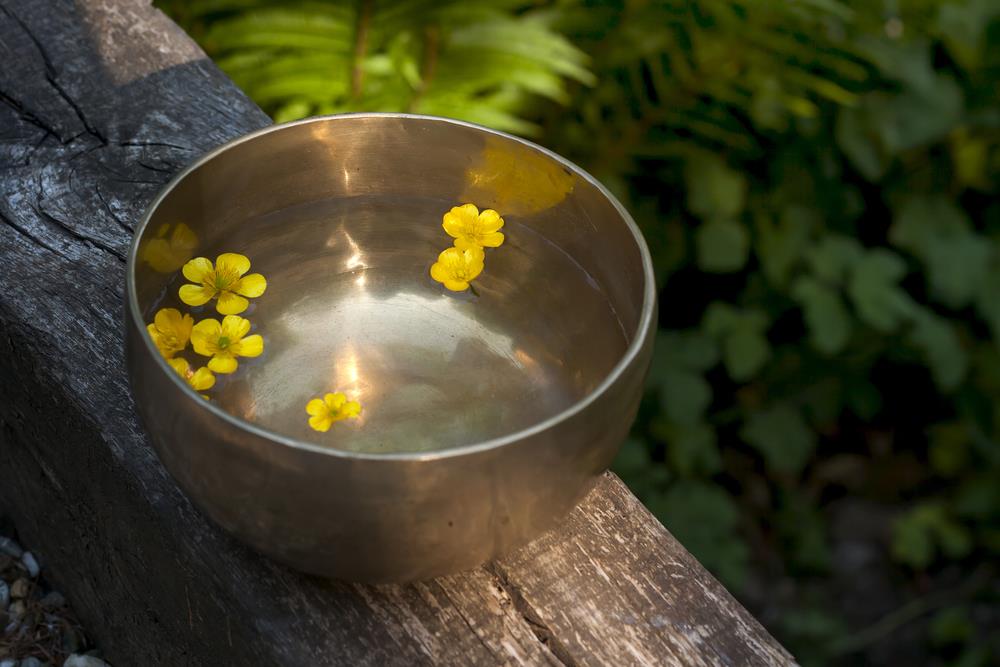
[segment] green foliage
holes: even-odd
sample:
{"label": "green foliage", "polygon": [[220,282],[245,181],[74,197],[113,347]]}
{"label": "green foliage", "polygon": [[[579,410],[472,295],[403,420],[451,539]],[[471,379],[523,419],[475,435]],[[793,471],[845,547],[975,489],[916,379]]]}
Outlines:
{"label": "green foliage", "polygon": [[445,115],[527,134],[535,133],[536,125],[524,119],[524,112],[538,96],[565,103],[568,99],[566,81],[594,82],[584,53],[526,9],[530,3],[507,0],[417,0],[334,2],[307,0],[163,0],[164,7],[194,27],[201,44],[227,74],[280,123],[310,115],[358,111],[387,111]]}
{"label": "green foliage", "polygon": [[[622,1],[325,2],[261,0],[166,2],[227,72],[277,119],[354,110],[416,111],[457,117],[540,137],[541,142],[575,160],[608,185],[635,216],[651,247],[661,295],[661,327],[640,418],[614,467],[648,506],[699,559],[757,608],[780,606],[773,629],[804,663],[847,662],[895,630],[893,613],[881,620],[839,608],[831,517],[841,497],[890,509],[879,530],[885,582],[923,630],[922,650],[968,666],[1000,660],[979,618],[968,610],[980,599],[965,591],[944,591],[944,607],[925,607],[918,591],[980,561],[995,579],[1000,551],[1000,127],[1000,3],[993,0]],[[783,589],[790,579],[796,586],[780,600],[752,592]]]}

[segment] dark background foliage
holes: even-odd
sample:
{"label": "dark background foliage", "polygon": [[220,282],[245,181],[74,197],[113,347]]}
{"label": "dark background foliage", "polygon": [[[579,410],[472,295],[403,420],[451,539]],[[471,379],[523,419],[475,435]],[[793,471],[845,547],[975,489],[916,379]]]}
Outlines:
{"label": "dark background foliage", "polygon": [[253,0],[166,0],[160,4],[197,38],[209,54],[277,120],[354,110],[408,111],[459,117],[531,137],[574,160],[607,184],[636,216],[653,250],[662,304],[657,352],[639,419],[614,468],[647,505],[806,664],[988,664],[1000,661],[1000,276],[1000,5],[996,0],[675,0],[612,2],[499,0],[344,2]]}

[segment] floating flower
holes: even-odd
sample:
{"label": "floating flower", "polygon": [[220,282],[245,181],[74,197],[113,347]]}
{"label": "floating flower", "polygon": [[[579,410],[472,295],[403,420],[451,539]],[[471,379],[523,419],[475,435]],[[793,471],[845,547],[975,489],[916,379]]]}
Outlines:
{"label": "floating flower", "polygon": [[305,408],[310,417],[308,421],[310,427],[317,431],[327,432],[333,423],[350,418],[357,418],[361,410],[360,404],[356,401],[348,401],[344,393],[327,393],[323,397],[310,400]]}
{"label": "floating flower", "polygon": [[246,336],[250,329],[251,325],[249,320],[235,315],[227,315],[221,323],[211,318],[199,321],[193,328],[191,336],[192,345],[196,353],[212,357],[207,365],[209,370],[219,373],[226,374],[235,372],[238,367],[237,357],[258,357],[263,351],[263,338],[259,335]]}
{"label": "floating flower", "polygon": [[437,262],[431,266],[430,274],[433,279],[443,284],[448,289],[454,291],[462,291],[469,288],[469,283],[481,273],[484,267],[484,251],[478,247],[462,249],[451,247],[440,253]]}
{"label": "floating flower", "polygon": [[171,228],[171,224],[163,224],[157,229],[156,236],[148,241],[143,248],[142,257],[154,270],[163,273],[173,272],[181,268],[193,255],[198,243],[198,236],[185,223],[178,223]]}
{"label": "floating flower", "polygon": [[[187,360],[181,358],[167,359],[167,363],[184,379],[191,388],[198,392],[206,391],[212,388],[216,381],[215,377],[209,369],[203,366],[196,370],[192,370]],[[207,395],[201,393],[202,398],[209,399]]]}
{"label": "floating flower", "polygon": [[465,205],[453,208],[443,216],[443,228],[448,234],[456,239],[454,245],[460,249],[476,247],[499,247],[504,241],[504,235],[498,231],[504,226],[504,221],[495,210],[489,209],[480,212],[476,206],[472,204]]}
{"label": "floating flower", "polygon": [[209,259],[202,257],[193,258],[183,266],[183,275],[196,284],[186,284],[180,287],[179,296],[184,303],[193,306],[200,306],[214,298],[218,299],[216,306],[217,311],[224,315],[233,315],[241,313],[247,309],[249,302],[246,297],[258,297],[263,294],[267,286],[265,278],[259,273],[245,275],[250,268],[250,260],[245,256],[234,253],[225,253],[218,256],[214,265]]}
{"label": "floating flower", "polygon": [[177,309],[167,308],[158,310],[154,318],[154,322],[146,326],[147,330],[154,343],[164,358],[169,360],[177,353],[185,349],[189,341],[194,323],[193,319],[189,314],[182,315]]}

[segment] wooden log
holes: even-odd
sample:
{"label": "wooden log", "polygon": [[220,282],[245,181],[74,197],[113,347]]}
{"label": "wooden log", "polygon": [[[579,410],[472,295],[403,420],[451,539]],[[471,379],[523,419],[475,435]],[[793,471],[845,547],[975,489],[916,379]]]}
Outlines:
{"label": "wooden log", "polygon": [[64,592],[111,660],[119,665],[602,664],[789,664],[792,658],[668,533],[612,474],[607,476],[559,529],[510,557],[471,572],[408,586],[364,586],[305,577],[250,552],[207,522],[178,490],[155,457],[135,416],[124,373],[122,346],[124,262],[134,223],[157,190],[182,166],[207,149],[269,122],[178,27],[143,0],[0,0],[0,242],[0,510],[12,517],[24,540],[40,554],[46,575]]}

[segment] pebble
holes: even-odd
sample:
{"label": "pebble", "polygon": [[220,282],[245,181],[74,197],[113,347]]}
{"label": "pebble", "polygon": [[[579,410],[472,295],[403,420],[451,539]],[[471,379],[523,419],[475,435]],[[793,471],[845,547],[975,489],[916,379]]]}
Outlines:
{"label": "pebble", "polygon": [[41,661],[34,657],[29,657],[21,660],[18,667],[43,667]]}
{"label": "pebble", "polygon": [[100,659],[93,656],[81,654],[73,654],[67,658],[62,667],[110,667],[107,663]]}
{"label": "pebble", "polygon": [[10,597],[22,599],[28,597],[30,586],[30,582],[24,578],[18,578],[10,588]]}
{"label": "pebble", "polygon": [[18,661],[11,659],[5,659],[0,662],[0,667],[16,667]]}
{"label": "pebble", "polygon": [[23,615],[26,609],[25,603],[21,600],[17,600],[10,604],[9,609],[9,615],[13,618],[15,622]]}
{"label": "pebble", "polygon": [[4,580],[0,579],[0,609],[6,609],[9,603],[10,599],[10,590],[8,584]]}
{"label": "pebble", "polygon": [[30,577],[34,578],[38,576],[40,572],[40,567],[34,555],[31,552],[25,551],[21,558],[22,562],[28,571]]}
{"label": "pebble", "polygon": [[14,558],[21,558],[23,551],[20,545],[12,539],[6,537],[0,536],[0,551],[9,555]]}

